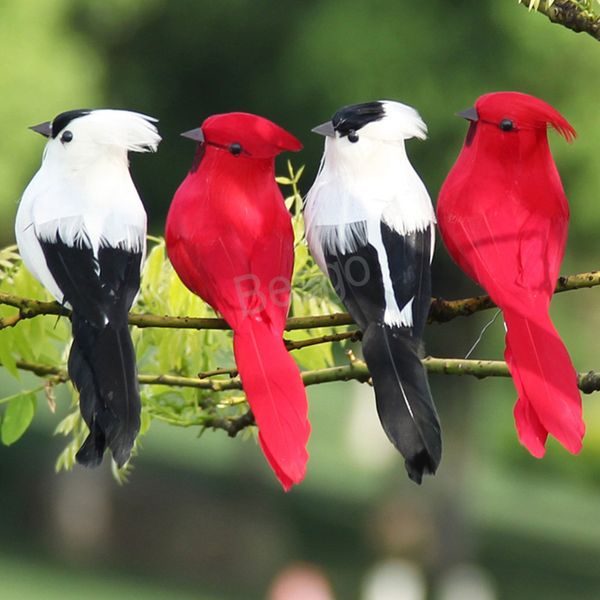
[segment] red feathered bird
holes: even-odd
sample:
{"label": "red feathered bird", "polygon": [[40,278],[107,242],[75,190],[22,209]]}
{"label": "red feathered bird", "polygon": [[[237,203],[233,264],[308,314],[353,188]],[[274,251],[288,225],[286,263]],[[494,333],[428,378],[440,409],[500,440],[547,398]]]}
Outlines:
{"label": "red feathered bird", "polygon": [[507,331],[505,357],[518,393],[514,414],[519,439],[535,457],[543,457],[548,432],[573,454],[580,451],[585,430],[576,373],[568,353],[549,317],[549,307],[558,277],[567,238],[569,207],[547,140],[547,127],[551,126],[570,142],[576,135],[571,125],[550,105],[532,96],[514,92],[486,94],[477,100],[475,107],[459,114],[471,121],[464,147],[441,189],[437,212],[442,237],[452,257],[467,274],[484,288],[502,310]]}
{"label": "red feathered bird", "polygon": [[234,332],[234,354],[244,389],[259,429],[259,441],[266,457],[285,490],[303,479],[308,458],[306,446],[310,431],[305,390],[297,365],[286,350],[282,337],[289,306],[294,254],[291,219],[274,178],[274,157],[283,151],[298,151],[303,146],[294,136],[267,119],[247,113],[230,113],[208,117],[200,128],[181,134],[198,142],[195,158],[191,170],[175,194],[166,222],[166,241],[169,258],[184,284],[222,314]]}

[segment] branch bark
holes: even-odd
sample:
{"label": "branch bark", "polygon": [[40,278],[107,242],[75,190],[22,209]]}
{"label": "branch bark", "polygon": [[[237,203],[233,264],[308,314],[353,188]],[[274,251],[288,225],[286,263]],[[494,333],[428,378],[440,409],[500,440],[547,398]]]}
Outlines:
{"label": "branch bark", "polygon": [[[429,373],[462,376],[468,375],[481,379],[488,377],[510,377],[506,362],[489,360],[450,359],[427,357],[422,361]],[[210,379],[206,377],[194,378],[163,374],[159,375],[139,374],[139,382],[143,385],[164,385],[176,387],[190,387],[215,392],[230,390],[243,390],[239,377],[233,375],[234,371],[219,370],[218,374],[227,375],[227,379]],[[354,380],[363,383],[370,382],[370,373],[364,362],[349,354],[350,364],[312,371],[302,372],[303,383],[307,386],[330,382]],[[210,429],[223,429],[230,437],[234,437],[241,431],[254,423],[254,417],[250,409],[240,416],[222,416],[212,410],[204,412],[198,421],[176,423],[183,426],[199,426]],[[16,366],[21,370],[31,372],[41,377],[47,378],[53,383],[64,383],[70,380],[65,369],[54,366],[17,360]],[[581,391],[587,395],[600,390],[600,373],[590,372],[578,374],[578,384]],[[214,408],[214,404],[209,402],[200,405],[204,408]],[[218,372],[210,372],[205,375],[214,375]],[[156,414],[155,418],[161,418],[160,414]]]}
{"label": "branch bark", "polygon": [[[537,11],[547,16],[551,22],[561,25],[578,33],[583,32],[588,34],[600,42],[600,18],[592,12],[588,10],[579,2],[575,0],[555,0],[550,7],[547,0],[541,0],[537,9]],[[528,0],[523,0],[521,3],[527,6]]]}
{"label": "branch bark", "polygon": [[[489,377],[511,377],[505,361],[464,359],[452,359],[432,357],[426,357],[422,362],[429,373],[462,376],[468,375],[481,379]],[[188,377],[165,374],[139,374],[139,383],[143,385],[162,385],[178,387],[191,387],[216,392],[232,390],[243,390],[239,376],[231,377],[227,371],[228,378]],[[354,380],[364,383],[370,381],[370,374],[365,362],[352,357],[349,364],[322,369],[302,372],[302,378],[305,386],[315,385],[329,382]],[[17,360],[16,366],[21,370],[31,372],[41,377],[51,377],[58,382],[65,382],[70,380],[65,369],[54,366]],[[578,384],[581,391],[587,395],[600,390],[600,373],[589,371],[578,374]]]}
{"label": "branch bark", "polygon": [[[0,329],[17,325],[19,321],[41,315],[57,315],[70,316],[70,311],[55,302],[45,302],[0,292],[0,304],[11,306],[19,310],[18,314],[0,318]],[[210,330],[225,330],[229,328],[226,322],[219,318],[201,318],[154,315],[150,314],[130,313],[129,324],[139,327],[147,327]],[[428,321],[442,323],[460,316],[469,316],[477,312],[496,307],[487,294],[475,297],[453,300],[433,297]],[[286,331],[348,325],[354,324],[348,313],[335,313],[328,315],[321,315],[305,317],[293,317],[287,320]],[[600,285],[600,271],[592,271],[559,278],[555,293],[594,287]],[[322,338],[315,338],[310,343],[306,340],[290,343],[292,348],[332,341],[327,335]],[[349,332],[344,332],[343,336],[352,337]]]}

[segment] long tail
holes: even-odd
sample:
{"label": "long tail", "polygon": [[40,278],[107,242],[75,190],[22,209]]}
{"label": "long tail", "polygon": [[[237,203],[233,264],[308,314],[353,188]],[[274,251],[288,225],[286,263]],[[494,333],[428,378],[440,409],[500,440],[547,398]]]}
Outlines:
{"label": "long tail", "polygon": [[581,450],[585,427],[582,417],[582,405],[577,383],[577,376],[569,355],[545,310],[504,308],[504,318],[507,328],[505,357],[514,381],[519,397],[514,410],[515,422],[520,442],[536,457],[541,458],[545,452],[545,443],[549,432],[570,452],[577,453]]}
{"label": "long tail", "polygon": [[130,334],[126,324],[116,327],[108,322],[101,330],[74,313],[72,321],[74,338],[69,357],[68,368],[70,376],[80,395],[80,411],[91,432],[76,455],[77,462],[85,466],[96,466],[101,463],[105,449],[109,448],[119,468],[129,459],[134,442],[140,427],[140,415],[141,407],[134,350]]}
{"label": "long tail", "polygon": [[286,349],[281,336],[276,335],[266,323],[248,319],[234,334],[234,352],[237,365],[245,392],[259,429],[259,440],[264,454],[286,492],[304,478],[308,459],[306,446],[310,433],[306,393],[298,367]]}
{"label": "long tail", "polygon": [[383,427],[389,439],[405,458],[405,464],[409,477],[417,483],[421,483],[423,474],[434,474],[440,462],[442,448],[440,424],[431,395],[425,370],[417,354],[417,343],[406,328],[394,327],[372,322],[363,333],[362,343],[364,356],[371,373],[375,391],[378,414]]}

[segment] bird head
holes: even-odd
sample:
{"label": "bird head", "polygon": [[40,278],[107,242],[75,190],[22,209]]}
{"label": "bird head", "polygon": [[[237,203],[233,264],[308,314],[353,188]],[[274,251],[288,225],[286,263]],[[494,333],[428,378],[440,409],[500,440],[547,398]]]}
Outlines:
{"label": "bird head", "polygon": [[51,121],[32,126],[30,129],[48,138],[43,160],[56,160],[64,164],[79,164],[86,161],[94,161],[106,156],[127,161],[127,151],[142,152],[156,151],[161,138],[154,124],[157,120],[141,114],[124,110],[102,109],[79,109],[61,113]]}
{"label": "bird head", "polygon": [[541,132],[545,133],[548,127],[552,127],[570,143],[575,137],[577,133],[567,120],[555,109],[545,102],[533,96],[517,92],[497,92],[486,94],[478,98],[474,107],[457,114],[471,121],[471,125],[467,139],[468,146],[478,130],[497,140],[504,140],[509,145],[528,132]]}
{"label": "bird head", "polygon": [[311,131],[325,136],[325,145],[322,166],[339,171],[347,179],[363,178],[368,174],[374,179],[380,179],[385,175],[396,174],[400,165],[408,165],[404,141],[411,138],[426,139],[427,127],[416,110],[409,106],[395,101],[383,100],[346,106],[337,111],[331,120],[316,127]]}
{"label": "bird head", "polygon": [[181,134],[182,136],[196,141],[206,147],[212,147],[225,152],[236,158],[253,158],[264,159],[272,158],[285,151],[298,151],[302,149],[302,145],[298,139],[278,125],[267,119],[253,114],[241,112],[235,112],[210,116],[203,123],[201,127]]}
{"label": "bird head", "polygon": [[352,105],[341,108],[335,113],[332,119],[314,128],[313,132],[326,136],[326,146],[335,146],[338,151],[350,154],[363,154],[382,142],[403,144],[404,140],[412,138],[426,139],[427,128],[417,111],[413,108],[400,102],[383,100]]}

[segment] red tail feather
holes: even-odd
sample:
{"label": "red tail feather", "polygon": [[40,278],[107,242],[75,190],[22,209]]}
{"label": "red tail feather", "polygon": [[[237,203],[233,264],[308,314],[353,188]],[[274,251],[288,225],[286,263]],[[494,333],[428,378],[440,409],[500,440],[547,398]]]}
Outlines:
{"label": "red tail feather", "polygon": [[545,452],[545,442],[549,432],[570,452],[577,453],[581,450],[585,427],[582,418],[582,405],[577,383],[577,376],[568,353],[553,325],[548,314],[532,311],[526,317],[511,309],[503,311],[507,328],[505,357],[515,383],[519,396],[514,412],[519,439],[535,457],[541,458]]}
{"label": "red tail feather", "polygon": [[306,394],[297,365],[287,351],[281,337],[275,334],[267,324],[262,321],[247,319],[241,329],[234,331],[234,348],[235,358],[246,395],[259,429],[259,440],[266,458],[286,491],[304,479],[308,458],[306,446],[310,433],[310,426],[307,415],[308,409]]}

